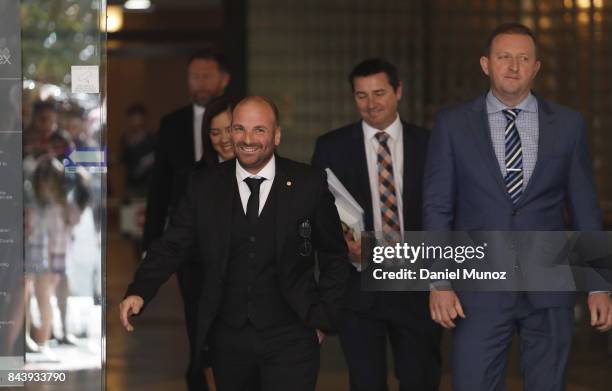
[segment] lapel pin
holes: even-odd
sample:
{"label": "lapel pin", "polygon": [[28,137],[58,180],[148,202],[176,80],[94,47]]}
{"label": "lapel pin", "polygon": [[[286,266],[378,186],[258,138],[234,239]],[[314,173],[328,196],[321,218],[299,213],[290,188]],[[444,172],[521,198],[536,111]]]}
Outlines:
{"label": "lapel pin", "polygon": [[292,186],[292,181],[287,181],[286,184],[289,188],[290,187]]}

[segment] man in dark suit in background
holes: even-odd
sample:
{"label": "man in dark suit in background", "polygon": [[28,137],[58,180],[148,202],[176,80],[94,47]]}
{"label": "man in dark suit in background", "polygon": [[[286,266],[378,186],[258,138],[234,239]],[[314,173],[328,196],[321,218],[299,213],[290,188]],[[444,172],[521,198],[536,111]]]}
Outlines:
{"label": "man in dark suit in background", "polygon": [[[424,225],[427,230],[493,231],[561,231],[566,229],[565,218],[566,205],[574,230],[595,231],[602,229],[601,217],[586,140],[584,121],[579,113],[531,94],[532,83],[540,67],[534,34],[524,25],[512,23],[499,26],[492,34],[480,62],[483,71],[490,78],[490,91],[472,101],[443,110],[437,115],[430,142],[424,181]],[[455,292],[439,280],[430,295],[431,317],[445,328],[454,328],[453,371],[453,389],[459,391],[504,390],[507,356],[515,328],[521,338],[521,364],[526,390],[565,390],[565,373],[572,337],[575,294],[571,292]],[[611,302],[607,292],[591,292],[588,299],[592,325],[602,331],[610,329],[612,322]],[[517,258],[516,270],[521,271],[521,260]]]}
{"label": "man in dark suit in background", "polygon": [[[321,136],[317,141],[311,164],[321,168],[330,168],[364,210],[365,230],[378,232],[421,230],[422,202],[422,181],[429,131],[401,120],[396,109],[403,91],[395,66],[385,60],[376,58],[363,61],[353,69],[349,77],[356,106],[362,120]],[[351,391],[381,391],[387,389],[386,338],[390,340],[395,363],[395,373],[402,390],[438,390],[441,361],[439,349],[441,329],[431,321],[427,308],[426,292],[361,292],[360,271],[351,267],[348,306],[339,334],[342,346],[349,369]],[[349,232],[345,236],[351,260],[358,263],[361,257],[361,245]]]}
{"label": "man in dark suit in background", "polygon": [[[274,152],[281,139],[277,108],[270,100],[260,97],[248,97],[234,108],[231,132],[237,158],[208,169],[194,171],[189,182],[185,196],[174,212],[164,236],[152,245],[136,273],[120,309],[121,322],[131,332],[128,316],[137,313],[150,301],[161,284],[189,258],[193,247],[197,247],[197,259],[203,268],[202,294],[199,309],[197,347],[200,352],[206,340],[210,344],[213,369],[218,391],[242,391],[256,382],[266,391],[314,391],[319,365],[319,347],[325,333],[337,327],[344,301],[349,265],[337,211],[323,172],[312,167],[275,156]],[[315,281],[315,257],[320,277]]]}
{"label": "man in dark suit in background", "polygon": [[[189,174],[195,164],[203,155],[201,126],[206,104],[214,97],[222,95],[230,79],[227,65],[222,57],[211,52],[201,51],[193,54],[188,63],[187,80],[192,103],[162,118],[155,153],[155,160],[147,198],[147,206],[143,237],[143,251],[147,251],[153,241],[161,236],[165,229],[167,218],[184,194]],[[190,360],[186,376],[189,391],[199,391],[206,389],[202,376],[202,365],[194,361],[197,352],[195,351],[198,301],[201,290],[201,271],[197,262],[187,262],[176,272],[183,302],[186,326],[190,350]]]}

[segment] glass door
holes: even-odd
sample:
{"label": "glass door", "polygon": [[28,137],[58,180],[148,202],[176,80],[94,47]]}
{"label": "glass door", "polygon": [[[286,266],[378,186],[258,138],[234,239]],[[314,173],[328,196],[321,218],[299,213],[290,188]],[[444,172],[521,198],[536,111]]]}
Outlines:
{"label": "glass door", "polygon": [[27,389],[62,389],[103,390],[104,338],[104,268],[106,168],[105,55],[105,0],[0,0],[0,179],[0,360],[0,386],[23,386]]}

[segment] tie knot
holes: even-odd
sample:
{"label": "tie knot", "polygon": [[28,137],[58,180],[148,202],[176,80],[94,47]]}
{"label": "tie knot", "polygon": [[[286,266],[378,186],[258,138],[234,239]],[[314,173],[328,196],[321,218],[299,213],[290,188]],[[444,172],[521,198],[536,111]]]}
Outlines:
{"label": "tie knot", "polygon": [[378,131],[375,135],[376,138],[380,144],[386,144],[390,136],[389,135],[389,134],[383,131],[379,132]]}
{"label": "tie knot", "polygon": [[266,179],[264,178],[259,178],[249,177],[244,179],[244,181],[248,186],[252,194],[253,193],[258,193],[261,183]]}
{"label": "tie knot", "polygon": [[504,108],[503,113],[508,121],[512,121],[516,120],[516,119],[519,114],[521,110],[522,109],[505,109]]}

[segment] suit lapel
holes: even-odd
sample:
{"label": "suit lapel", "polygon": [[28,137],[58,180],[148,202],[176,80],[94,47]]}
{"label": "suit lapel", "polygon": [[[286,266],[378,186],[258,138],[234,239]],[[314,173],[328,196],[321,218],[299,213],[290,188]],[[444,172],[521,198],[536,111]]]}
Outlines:
{"label": "suit lapel", "polygon": [[372,201],[366,155],[363,129],[360,121],[355,126],[351,139],[352,145],[346,150],[355,151],[355,156],[348,164],[354,166],[355,183],[357,190],[353,195],[364,210],[364,222],[366,230],[373,230]]}
{"label": "suit lapel", "polygon": [[553,150],[555,142],[554,121],[554,114],[551,108],[545,101],[538,97],[537,96],[538,104],[538,141],[537,158],[534,170],[520,200],[518,205],[521,205],[527,199],[528,193],[537,183],[538,177],[542,175],[543,163]]}
{"label": "suit lapel", "polygon": [[234,201],[234,197],[238,196],[238,189],[236,181],[235,160],[231,161],[219,172],[220,176],[218,179],[218,188],[216,189],[214,201],[212,206],[215,210],[213,224],[217,226],[216,231],[219,235],[215,246],[219,252],[216,259],[219,259],[222,273],[224,275],[229,257],[229,251],[231,235],[231,230],[232,210]]}
{"label": "suit lapel", "polygon": [[493,178],[509,202],[512,202],[509,196],[502,173],[499,167],[499,163],[494,152],[490,131],[489,122],[486,110],[485,94],[475,101],[473,107],[468,112],[468,119],[473,140],[483,159],[484,165],[489,173]]}
{"label": "suit lapel", "polygon": [[288,226],[288,223],[290,211],[290,207],[294,185],[293,183],[294,179],[288,169],[286,162],[283,158],[276,156],[276,170],[275,177],[272,189],[275,193],[276,197],[275,224],[275,258],[278,263],[282,256],[282,252],[287,232],[293,228]]}

